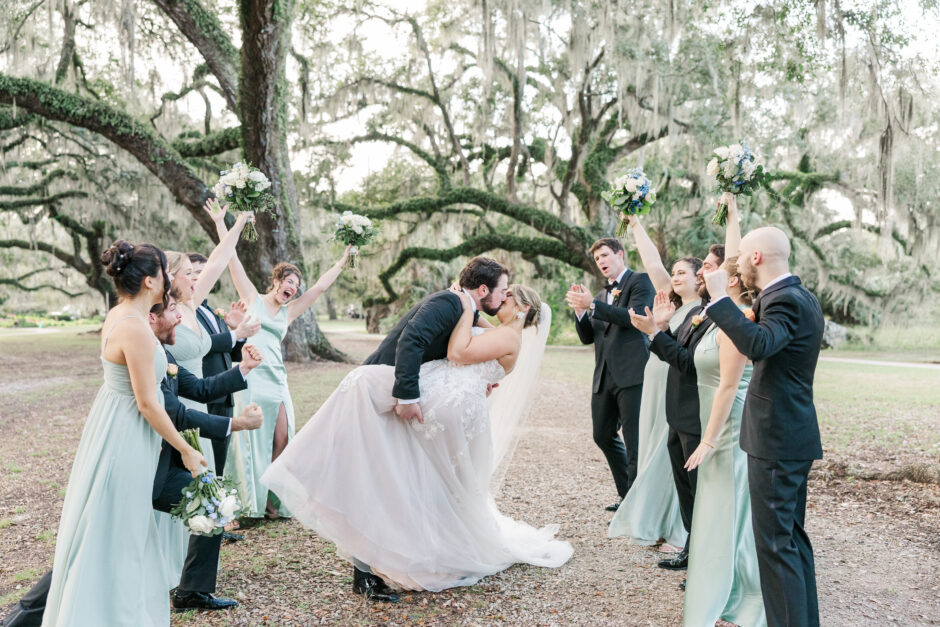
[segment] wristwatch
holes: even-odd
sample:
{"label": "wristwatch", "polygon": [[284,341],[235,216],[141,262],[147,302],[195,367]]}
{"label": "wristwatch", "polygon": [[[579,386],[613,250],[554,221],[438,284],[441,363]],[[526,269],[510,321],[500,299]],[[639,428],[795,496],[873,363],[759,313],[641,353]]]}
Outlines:
{"label": "wristwatch", "polygon": [[589,307],[589,312],[592,318],[594,316],[595,312],[596,305],[596,301],[592,301]]}

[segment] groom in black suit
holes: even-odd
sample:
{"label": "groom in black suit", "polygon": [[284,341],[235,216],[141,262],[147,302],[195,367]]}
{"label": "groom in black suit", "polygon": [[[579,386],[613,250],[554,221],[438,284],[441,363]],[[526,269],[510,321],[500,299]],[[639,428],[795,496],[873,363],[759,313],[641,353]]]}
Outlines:
{"label": "groom in black suit", "polygon": [[[613,476],[619,498],[618,502],[606,507],[607,511],[616,511],[637,476],[640,405],[644,372],[649,356],[648,338],[632,326],[628,309],[633,308],[641,311],[652,305],[655,291],[647,274],[632,271],[624,264],[624,249],[618,238],[601,238],[592,245],[590,252],[606,281],[605,287],[592,297],[585,286],[573,286],[566,296],[567,303],[574,309],[577,333],[583,344],[595,344],[595,358],[591,406],[594,440],[605,456]],[[623,441],[618,433],[622,426]]]}
{"label": "groom in black suit", "polygon": [[813,382],[825,323],[818,300],[789,271],[790,244],[784,232],[774,227],[764,227],[748,233],[741,241],[738,268],[745,286],[762,290],[752,306],[756,321],[751,323],[725,293],[727,273],[721,270],[705,275],[706,285],[714,300],[705,311],[741,352],[755,363],[743,410],[740,445],[748,455],[748,476],[754,534],[768,626],[800,625],[819,626],[819,617],[812,546],[804,528],[808,474],[814,460],[822,458],[821,442],[813,398]]}
{"label": "groom in black suit", "polygon": [[[420,403],[419,371],[422,364],[429,361],[446,358],[450,336],[464,309],[458,296],[448,289],[427,296],[406,313],[377,348],[363,363],[367,365],[387,365],[395,367],[395,381],[392,394],[397,401],[395,412],[400,419],[423,421]],[[475,256],[463,269],[458,280],[460,287],[470,296],[474,309],[474,325],[478,323],[480,310],[494,316],[506,299],[509,275],[507,269],[493,259]],[[371,573],[369,566],[354,560],[354,591],[374,600],[397,602],[398,597],[381,578]]]}

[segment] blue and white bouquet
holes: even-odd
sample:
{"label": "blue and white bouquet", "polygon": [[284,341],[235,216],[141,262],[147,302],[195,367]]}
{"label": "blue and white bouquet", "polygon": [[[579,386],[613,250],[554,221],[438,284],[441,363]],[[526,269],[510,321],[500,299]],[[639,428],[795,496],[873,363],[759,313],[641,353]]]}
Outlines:
{"label": "blue and white bouquet", "polygon": [[350,211],[345,211],[337,218],[336,227],[331,239],[341,242],[346,245],[351,245],[355,247],[351,252],[350,263],[355,266],[358,253],[358,247],[369,243],[378,235],[379,231],[375,224],[366,216],[355,214]]}
{"label": "blue and white bouquet", "polygon": [[[266,175],[258,169],[242,162],[234,163],[230,170],[221,170],[220,179],[212,189],[215,196],[228,202],[234,210],[239,211],[261,213],[265,212],[273,213],[274,199],[268,190],[271,184]],[[257,238],[257,231],[253,223],[249,222],[244,226],[243,239],[254,242]]]}
{"label": "blue and white bouquet", "polygon": [[[636,215],[649,213],[652,205],[656,199],[656,192],[651,187],[651,183],[641,168],[636,167],[628,175],[622,176],[615,180],[613,188],[601,193],[601,197],[623,216],[623,214]],[[617,233],[617,237],[623,237],[626,233],[629,224],[626,219],[621,219]]]}
{"label": "blue and white bouquet", "polygon": [[[716,148],[711,159],[706,166],[706,174],[715,178],[718,184],[719,191],[737,195],[742,194],[750,196],[763,182],[765,174],[762,165],[757,162],[753,153],[747,143],[743,139],[740,143]],[[720,199],[712,222],[719,225],[724,225],[727,218],[727,205]]]}
{"label": "blue and white bouquet", "polygon": [[[192,534],[210,536],[221,534],[225,526],[243,514],[245,510],[238,496],[237,489],[233,480],[216,476],[213,472],[206,470],[188,485],[182,492],[183,498],[170,512],[172,516],[178,518],[185,524]],[[198,451],[202,452],[199,442],[199,429],[190,429],[180,432],[185,440]]]}

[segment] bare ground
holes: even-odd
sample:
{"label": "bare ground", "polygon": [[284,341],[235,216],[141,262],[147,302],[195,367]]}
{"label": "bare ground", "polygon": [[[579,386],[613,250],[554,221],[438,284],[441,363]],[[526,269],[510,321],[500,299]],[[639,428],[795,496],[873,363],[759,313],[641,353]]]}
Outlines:
{"label": "bare ground", "polygon": [[[351,592],[351,568],[335,555],[333,547],[292,521],[260,524],[243,530],[247,541],[223,547],[219,593],[237,598],[242,606],[223,614],[191,613],[173,616],[173,625],[406,624],[462,625],[485,624],[542,625],[681,625],[682,591],[677,587],[682,575],[657,569],[658,552],[605,537],[610,515],[601,508],[615,496],[607,467],[591,438],[586,375],[569,376],[561,365],[572,359],[590,363],[581,352],[549,351],[533,410],[497,501],[504,512],[537,526],[559,521],[562,536],[576,547],[573,559],[557,571],[519,565],[467,589],[407,595],[399,605],[369,604]],[[864,443],[830,452],[811,474],[807,528],[815,545],[822,625],[940,624],[940,486],[906,481],[861,481],[836,470],[848,466],[924,462],[924,453]],[[0,616],[51,566],[55,534],[68,474],[86,413],[100,381],[96,336],[64,342],[33,338],[3,340],[0,371]],[[314,364],[289,367],[298,418],[311,415],[351,365]],[[356,358],[368,353],[375,339],[339,334],[332,339]],[[936,426],[937,407],[927,414],[927,424]],[[927,461],[938,462],[931,446]]]}

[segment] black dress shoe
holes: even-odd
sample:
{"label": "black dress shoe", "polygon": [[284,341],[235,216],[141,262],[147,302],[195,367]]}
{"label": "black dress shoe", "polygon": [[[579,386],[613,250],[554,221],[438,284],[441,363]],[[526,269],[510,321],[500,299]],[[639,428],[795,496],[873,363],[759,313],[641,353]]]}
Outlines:
{"label": "black dress shoe", "polygon": [[221,597],[216,597],[211,593],[182,591],[177,589],[172,598],[172,605],[175,611],[184,611],[193,609],[212,610],[216,610],[232,608],[238,606],[238,602],[233,599]]}
{"label": "black dress shoe", "polygon": [[682,551],[671,558],[660,561],[658,565],[660,568],[672,570],[683,570],[687,569],[688,563],[688,551],[684,549]]}
{"label": "black dress shoe", "polygon": [[223,532],[222,537],[223,541],[225,541],[229,543],[233,543],[244,540],[244,535],[240,534],[233,533],[227,532]]}
{"label": "black dress shoe", "polygon": [[604,508],[607,511],[612,512],[616,512],[623,501],[622,497],[615,503],[609,505]]}
{"label": "black dress shoe", "polygon": [[358,594],[362,595],[371,600],[392,603],[397,603],[399,600],[399,595],[393,590],[379,577],[371,573],[367,573],[354,567],[354,572],[353,591]]}

